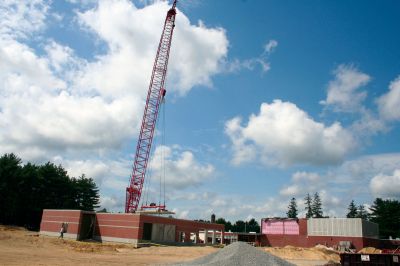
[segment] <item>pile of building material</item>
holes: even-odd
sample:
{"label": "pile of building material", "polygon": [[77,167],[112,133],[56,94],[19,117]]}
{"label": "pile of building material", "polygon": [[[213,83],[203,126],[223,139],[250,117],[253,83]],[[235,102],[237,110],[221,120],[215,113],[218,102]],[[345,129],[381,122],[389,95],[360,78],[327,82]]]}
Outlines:
{"label": "pile of building material", "polygon": [[360,254],[381,254],[382,252],[383,251],[374,247],[365,247],[357,252]]}
{"label": "pile of building material", "polygon": [[282,259],[271,254],[249,245],[243,242],[236,242],[229,245],[217,252],[211,254],[192,261],[186,262],[180,264],[176,264],[176,266],[181,265],[186,265],[223,266],[259,265],[268,265],[285,266],[294,265]]}

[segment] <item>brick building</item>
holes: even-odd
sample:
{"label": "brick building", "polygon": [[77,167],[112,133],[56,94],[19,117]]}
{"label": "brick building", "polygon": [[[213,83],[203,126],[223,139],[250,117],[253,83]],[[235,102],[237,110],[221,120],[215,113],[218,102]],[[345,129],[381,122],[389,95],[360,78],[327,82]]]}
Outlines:
{"label": "brick building", "polygon": [[379,247],[379,230],[377,224],[357,218],[313,218],[307,219],[269,218],[261,219],[261,244],[264,246],[272,246],[283,247],[287,245],[302,247],[312,247],[318,244],[322,244],[329,247],[338,247],[344,243],[349,243],[350,247],[359,250],[366,246],[375,247]]}
{"label": "brick building", "polygon": [[128,243],[139,245],[146,242],[196,244],[200,243],[199,232],[205,232],[211,236],[211,242],[216,243],[216,232],[218,231],[224,235],[224,225],[212,223],[207,223],[181,219],[170,218],[140,213],[136,214],[126,214],[100,213],[76,210],[52,210],[44,209],[40,229],[40,235],[59,236],[61,227],[64,226],[65,230],[64,237],[77,240],[90,239],[94,239],[102,241],[107,241]]}

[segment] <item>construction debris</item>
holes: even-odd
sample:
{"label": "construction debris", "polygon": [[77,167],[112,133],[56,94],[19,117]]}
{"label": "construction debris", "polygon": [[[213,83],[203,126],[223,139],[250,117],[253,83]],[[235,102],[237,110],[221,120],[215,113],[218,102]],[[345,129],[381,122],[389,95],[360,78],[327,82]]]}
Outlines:
{"label": "construction debris", "polygon": [[381,250],[373,247],[366,247],[358,251],[359,254],[381,254],[382,252]]}

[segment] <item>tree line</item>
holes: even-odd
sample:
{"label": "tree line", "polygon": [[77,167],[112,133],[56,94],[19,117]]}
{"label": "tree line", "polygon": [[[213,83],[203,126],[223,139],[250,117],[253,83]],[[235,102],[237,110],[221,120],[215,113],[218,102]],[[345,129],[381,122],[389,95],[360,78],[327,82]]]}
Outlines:
{"label": "tree line", "polygon": [[248,221],[239,220],[232,224],[230,221],[227,221],[223,218],[218,218],[216,221],[217,224],[224,224],[225,226],[225,231],[238,232],[243,232],[247,233],[250,232],[254,232],[259,233],[260,231],[260,226],[258,222],[253,218]]}
{"label": "tree line", "polygon": [[[361,218],[378,224],[379,228],[380,238],[400,238],[400,201],[392,199],[386,199],[376,198],[373,203],[367,210],[363,204],[357,205],[352,199],[347,209],[348,211],[346,215],[347,218]],[[328,216],[324,216],[322,206],[322,201],[317,191],[311,198],[309,192],[304,199],[306,218],[328,218]],[[296,198],[293,197],[290,201],[288,206],[287,217],[290,218],[298,218],[298,210]]]}
{"label": "tree line", "polygon": [[99,191],[93,179],[87,177],[83,174],[78,177],[70,177],[67,172],[61,165],[57,166],[54,163],[48,162],[42,165],[37,165],[30,163],[22,164],[22,160],[12,153],[10,154],[4,154],[0,159],[0,223],[24,226],[35,231],[39,229],[43,209],[78,209],[91,211],[99,207]]}
{"label": "tree line", "polygon": [[[260,231],[260,226],[258,222],[253,218],[248,221],[238,220],[234,223],[232,223],[224,218],[219,218],[215,220],[215,223],[219,224],[223,224],[225,227],[225,231],[227,232],[231,231],[232,232],[242,232],[246,233],[253,232],[259,233]],[[198,219],[200,220],[194,220],[196,221],[210,223],[212,221],[208,220]]]}

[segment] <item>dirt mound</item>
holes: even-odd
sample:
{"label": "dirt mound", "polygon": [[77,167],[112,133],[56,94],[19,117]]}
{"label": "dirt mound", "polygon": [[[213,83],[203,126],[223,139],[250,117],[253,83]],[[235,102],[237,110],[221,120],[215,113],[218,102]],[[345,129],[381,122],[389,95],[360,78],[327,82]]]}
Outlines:
{"label": "dirt mound", "polygon": [[0,231],[26,231],[24,232],[28,231],[28,230],[22,227],[7,225],[0,225]]}
{"label": "dirt mound", "polygon": [[358,252],[358,253],[363,254],[380,254],[383,252],[379,249],[377,249],[373,247],[366,247],[364,248],[359,251]]}
{"label": "dirt mound", "polygon": [[193,265],[216,266],[230,266],[253,265],[277,265],[288,266],[292,264],[284,260],[269,253],[260,250],[243,242],[236,242],[229,245],[219,251],[201,258],[188,262],[175,265]]}
{"label": "dirt mound", "polygon": [[52,239],[51,242],[54,245],[59,246],[63,246],[71,250],[77,251],[80,252],[97,253],[112,252],[118,252],[118,249],[132,249],[133,247],[127,244],[105,243],[88,241],[86,242],[70,240],[58,239]]}
{"label": "dirt mound", "polygon": [[304,248],[288,246],[290,247],[283,247],[285,248],[273,247],[265,248],[265,250],[275,255],[288,260],[293,260],[301,258],[307,260],[324,260],[329,261],[340,262],[340,256],[336,252],[325,247]]}
{"label": "dirt mound", "polygon": [[317,245],[313,248],[320,249],[325,249],[323,250],[329,249],[327,246],[320,244]]}

